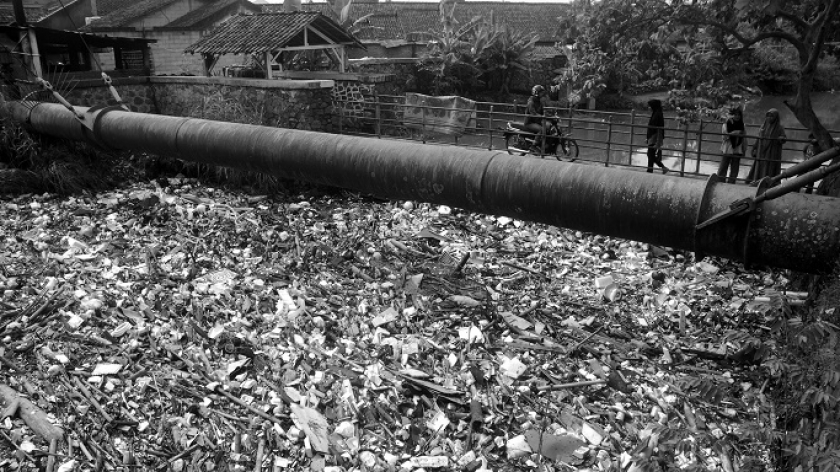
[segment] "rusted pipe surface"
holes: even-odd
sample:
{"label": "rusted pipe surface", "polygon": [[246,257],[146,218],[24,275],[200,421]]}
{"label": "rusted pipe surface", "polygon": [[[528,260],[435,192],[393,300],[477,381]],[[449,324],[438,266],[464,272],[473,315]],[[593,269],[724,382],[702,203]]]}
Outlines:
{"label": "rusted pipe surface", "polygon": [[[574,229],[694,251],[704,254],[808,272],[831,271],[840,253],[840,206],[834,198],[794,193],[760,204],[754,213],[730,218],[697,231],[695,225],[728,208],[733,201],[755,197],[756,188],[719,182],[713,177],[705,181],[601,167],[514,156],[503,153],[366,138],[111,110],[97,118],[96,138],[109,147],[154,153],[191,161],[250,170],[369,193],[395,199],[413,199],[454,206],[485,213],[503,215]],[[39,132],[79,140],[90,139],[71,113],[57,104],[42,104],[32,110],[30,124]],[[11,117],[23,116],[13,108]]]}

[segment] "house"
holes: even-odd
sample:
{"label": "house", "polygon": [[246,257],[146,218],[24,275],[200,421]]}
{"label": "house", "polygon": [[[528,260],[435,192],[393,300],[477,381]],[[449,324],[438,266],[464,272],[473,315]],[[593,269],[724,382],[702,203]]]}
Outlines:
{"label": "house", "polygon": [[[380,2],[368,0],[355,0],[350,8],[349,29],[368,49],[351,52],[353,58],[363,57],[396,58],[419,57],[427,45],[430,31],[440,30],[439,4],[435,2]],[[463,24],[478,16],[489,18],[492,13],[497,22],[515,31],[532,32],[538,36],[537,46],[538,60],[563,53],[553,46],[562,39],[558,18],[569,14],[569,4],[555,3],[537,3],[470,1],[460,0],[446,5],[447,10],[453,8],[456,20]],[[332,18],[336,16],[329,3],[305,3],[301,6],[304,11],[318,11]],[[283,4],[262,5],[265,11],[282,11]]]}
{"label": "house", "polygon": [[[37,75],[52,83],[63,83],[87,79],[101,80],[101,73],[105,72],[112,77],[150,75],[150,59],[149,44],[155,40],[139,38],[126,38],[86,33],[77,31],[78,21],[83,25],[86,12],[83,7],[87,1],[88,8],[91,0],[30,0],[23,7],[24,19],[17,18],[12,3],[0,3],[0,64],[5,85],[16,89],[15,78],[30,81]],[[103,65],[99,58],[109,58],[109,65]],[[27,26],[20,26],[24,21]]]}
{"label": "house", "polygon": [[[155,75],[203,75],[205,65],[201,56],[185,54],[184,49],[197,41],[218,25],[237,15],[261,13],[260,7],[245,0],[81,0],[96,3],[97,18],[89,19],[89,24],[81,28],[84,31],[103,34],[152,39],[157,41],[152,46],[152,61]],[[243,62],[242,57],[226,56],[218,63],[218,67]]]}

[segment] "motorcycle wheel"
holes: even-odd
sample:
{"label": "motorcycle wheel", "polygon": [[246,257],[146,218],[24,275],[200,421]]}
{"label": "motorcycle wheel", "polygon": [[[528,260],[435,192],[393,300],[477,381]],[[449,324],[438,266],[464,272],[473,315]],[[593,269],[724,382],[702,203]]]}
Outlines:
{"label": "motorcycle wheel", "polygon": [[573,162],[579,155],[579,149],[578,145],[575,140],[570,138],[567,138],[558,145],[556,155],[557,160],[562,160],[563,157],[570,158]]}
{"label": "motorcycle wheel", "polygon": [[508,154],[512,155],[516,155],[523,156],[527,153],[517,149],[514,150],[518,140],[516,135],[506,135],[505,138],[505,146]]}

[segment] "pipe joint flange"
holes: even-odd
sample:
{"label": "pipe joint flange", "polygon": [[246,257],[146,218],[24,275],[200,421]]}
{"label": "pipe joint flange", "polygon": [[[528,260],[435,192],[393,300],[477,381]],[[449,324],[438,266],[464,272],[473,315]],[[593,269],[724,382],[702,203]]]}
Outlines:
{"label": "pipe joint flange", "polygon": [[99,148],[110,151],[114,151],[117,150],[107,145],[102,138],[102,131],[101,122],[103,117],[108,113],[116,110],[121,111],[125,111],[122,107],[113,105],[109,106],[100,106],[92,107],[86,112],[87,116],[93,118],[87,122],[92,123],[89,129],[90,133],[86,134],[90,142]]}

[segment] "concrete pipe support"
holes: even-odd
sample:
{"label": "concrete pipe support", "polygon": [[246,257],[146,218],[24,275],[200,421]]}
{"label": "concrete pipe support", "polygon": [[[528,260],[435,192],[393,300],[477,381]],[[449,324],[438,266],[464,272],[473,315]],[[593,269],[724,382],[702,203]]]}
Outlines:
{"label": "concrete pipe support", "polygon": [[506,153],[329,134],[196,119],[127,112],[121,110],[77,108],[86,115],[81,122],[61,105],[44,103],[28,108],[13,102],[6,114],[42,133],[77,140],[88,140],[108,148],[148,152],[203,163],[256,171],[294,179],[355,190],[393,199],[410,199],[453,206],[484,213],[502,215],[579,230],[698,252],[752,263],[809,272],[827,272],[835,266],[840,247],[840,206],[835,198],[795,193],[760,203],[752,213],[728,218],[697,231],[697,224],[726,209],[735,201],[756,196],[757,188],[718,182],[714,175],[707,181],[510,155]]}

